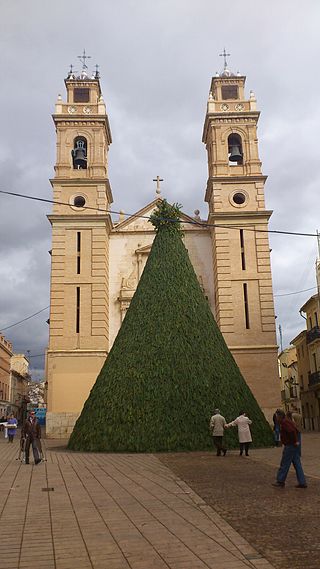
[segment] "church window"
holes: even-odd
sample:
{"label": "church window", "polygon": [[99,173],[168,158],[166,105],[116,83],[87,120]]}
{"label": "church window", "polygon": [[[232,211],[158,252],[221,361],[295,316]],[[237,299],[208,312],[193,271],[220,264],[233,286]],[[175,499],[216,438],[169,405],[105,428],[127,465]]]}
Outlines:
{"label": "church window", "polygon": [[246,268],[245,255],[244,236],[244,230],[242,229],[240,229],[240,242],[241,256],[241,260],[242,270],[245,270]]}
{"label": "church window", "polygon": [[80,274],[80,265],[81,259],[80,255],[81,251],[81,232],[77,232],[77,274]]}
{"label": "church window", "polygon": [[74,206],[77,207],[81,208],[85,206],[86,201],[84,197],[82,196],[76,196],[74,199]]}
{"label": "church window", "polygon": [[88,103],[90,99],[89,90],[89,88],[75,88],[74,91],[74,102],[77,103]]}
{"label": "church window", "polygon": [[229,135],[228,140],[228,151],[229,165],[239,165],[243,164],[243,158],[242,141],[240,135],[236,133],[233,133]]}
{"label": "church window", "polygon": [[248,293],[248,287],[247,283],[243,283],[243,296],[244,300],[245,320],[245,325],[246,329],[249,329],[250,327],[249,316],[249,312]]}
{"label": "church window", "polygon": [[238,192],[234,194],[232,198],[235,204],[240,205],[244,204],[246,200],[246,196],[242,193],[240,192]]}
{"label": "church window", "polygon": [[76,137],[74,141],[74,147],[71,151],[73,163],[73,169],[87,169],[87,140],[83,137]]}
{"label": "church window", "polygon": [[224,85],[221,87],[222,99],[224,100],[233,99],[237,99],[239,98],[238,93],[238,86],[236,85]]}
{"label": "church window", "polygon": [[79,333],[80,331],[80,286],[76,287],[76,333]]}

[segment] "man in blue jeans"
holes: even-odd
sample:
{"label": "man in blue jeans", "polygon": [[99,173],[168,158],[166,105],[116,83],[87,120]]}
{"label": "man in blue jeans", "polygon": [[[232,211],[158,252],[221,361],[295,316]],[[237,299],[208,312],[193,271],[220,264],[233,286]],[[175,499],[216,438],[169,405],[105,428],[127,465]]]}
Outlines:
{"label": "man in blue jeans", "polygon": [[298,481],[297,488],[307,488],[307,484],[301,463],[299,452],[299,446],[298,431],[294,422],[288,418],[286,416],[283,410],[277,410],[276,415],[280,425],[280,435],[282,444],[284,445],[282,457],[276,480],[277,481],[271,485],[278,487],[284,487],[287,475],[292,463],[294,467]]}

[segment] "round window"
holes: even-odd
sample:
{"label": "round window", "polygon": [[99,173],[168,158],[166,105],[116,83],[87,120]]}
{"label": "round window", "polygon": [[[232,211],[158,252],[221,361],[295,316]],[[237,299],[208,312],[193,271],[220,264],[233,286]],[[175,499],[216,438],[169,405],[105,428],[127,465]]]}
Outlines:
{"label": "round window", "polygon": [[76,196],[74,199],[74,206],[79,207],[84,207],[84,206],[86,202],[84,197],[82,196]]}
{"label": "round window", "polygon": [[244,204],[246,200],[246,196],[242,193],[240,192],[238,192],[234,194],[232,198],[235,204],[240,205]]}

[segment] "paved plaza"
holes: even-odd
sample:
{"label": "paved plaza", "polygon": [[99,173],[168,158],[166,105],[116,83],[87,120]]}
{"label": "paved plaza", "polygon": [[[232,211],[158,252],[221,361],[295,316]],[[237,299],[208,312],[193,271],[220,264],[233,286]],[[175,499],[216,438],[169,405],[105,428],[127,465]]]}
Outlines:
{"label": "paved plaza", "polygon": [[[259,516],[243,506],[242,487],[248,504],[257,510],[266,508],[264,502],[260,508],[256,501],[262,486],[264,494],[277,513],[285,492],[296,505],[293,515],[296,525],[296,535],[290,535],[296,550],[300,543],[301,519],[305,523],[303,505],[307,499],[311,526],[319,527],[320,451],[320,435],[304,435],[304,465],[310,481],[308,490],[295,490],[293,477],[288,480],[288,489],[275,489],[270,486],[282,449],[254,450],[251,458],[238,457],[235,451],[224,457],[216,457],[213,453],[133,454],[107,454],[71,453],[66,450],[64,441],[44,440],[46,461],[37,466],[23,464],[17,459],[19,451],[18,438],[12,446],[0,434],[0,566],[4,569],[163,569],[269,569],[287,566],[280,550],[274,556],[263,538],[264,525],[256,526]],[[274,538],[285,530],[284,526],[277,527],[277,516],[272,521]],[[255,531],[248,531],[243,519],[252,516],[251,525],[255,525]],[[319,557],[318,564],[290,565],[294,567],[320,567]]]}

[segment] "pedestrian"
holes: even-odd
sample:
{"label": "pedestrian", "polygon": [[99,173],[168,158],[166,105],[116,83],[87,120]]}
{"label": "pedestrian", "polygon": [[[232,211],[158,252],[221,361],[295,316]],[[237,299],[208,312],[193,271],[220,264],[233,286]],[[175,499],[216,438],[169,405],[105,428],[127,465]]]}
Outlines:
{"label": "pedestrian", "polygon": [[38,420],[35,415],[35,411],[30,411],[29,415],[24,424],[22,430],[21,434],[21,438],[25,440],[24,451],[25,449],[25,463],[29,464],[30,445],[32,446],[34,462],[37,466],[41,461],[41,441],[40,443],[41,435],[41,428]]}
{"label": "pedestrian", "polygon": [[302,436],[303,422],[303,418],[302,416],[297,409],[296,409],[291,412],[292,417],[291,417],[296,426],[298,432],[299,452],[300,457],[301,457],[302,447]]}
{"label": "pedestrian", "polygon": [[242,456],[245,450],[245,456],[249,456],[249,447],[252,440],[250,428],[252,421],[249,419],[244,411],[240,411],[238,417],[233,421],[226,425],[226,428],[237,426],[238,428],[238,432],[240,451],[240,456]]}
{"label": "pedestrian", "polygon": [[17,427],[17,421],[12,412],[7,419],[8,431],[8,441],[9,443],[13,443],[14,437],[16,433]]}
{"label": "pedestrian", "polygon": [[277,416],[280,426],[280,435],[283,446],[283,452],[279,469],[278,470],[276,480],[277,481],[271,485],[278,487],[284,487],[288,472],[292,463],[294,466],[298,483],[295,487],[300,488],[307,488],[307,485],[299,454],[299,448],[298,431],[296,425],[291,419],[287,418],[283,410],[277,410]]}
{"label": "pedestrian", "polygon": [[276,414],[278,410],[277,409],[273,416],[273,425],[274,436],[275,446],[277,447],[281,446],[280,435],[280,427],[279,423],[277,419],[277,415]]}
{"label": "pedestrian", "polygon": [[4,431],[4,438],[6,438],[7,440],[8,436],[8,431],[7,424],[8,416],[7,414],[5,418]]}
{"label": "pedestrian", "polygon": [[217,451],[217,456],[221,456],[221,452],[225,457],[227,450],[223,444],[224,429],[226,424],[226,420],[221,414],[219,409],[214,409],[213,415],[210,420],[210,430],[213,437],[213,443]]}

